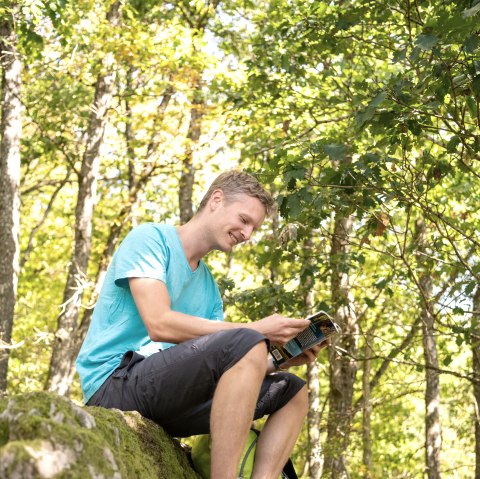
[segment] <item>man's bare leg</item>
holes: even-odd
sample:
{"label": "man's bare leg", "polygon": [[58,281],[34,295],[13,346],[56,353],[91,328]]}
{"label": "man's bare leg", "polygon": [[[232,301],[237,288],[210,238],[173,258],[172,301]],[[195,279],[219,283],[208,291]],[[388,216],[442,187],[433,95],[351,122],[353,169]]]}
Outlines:
{"label": "man's bare leg", "polygon": [[252,478],[257,479],[278,479],[284,466],[288,459],[292,451],[301,429],[304,419],[308,412],[308,392],[305,385],[287,404],[269,417],[260,435],[257,445],[255,459],[255,464]]}
{"label": "man's bare leg", "polygon": [[256,345],[240,360],[221,376],[213,398],[210,423],[212,444],[212,450],[211,479],[230,479],[237,478],[238,467],[245,443],[247,435],[252,423],[255,409],[261,385],[266,373],[267,359],[267,349],[265,341]]}

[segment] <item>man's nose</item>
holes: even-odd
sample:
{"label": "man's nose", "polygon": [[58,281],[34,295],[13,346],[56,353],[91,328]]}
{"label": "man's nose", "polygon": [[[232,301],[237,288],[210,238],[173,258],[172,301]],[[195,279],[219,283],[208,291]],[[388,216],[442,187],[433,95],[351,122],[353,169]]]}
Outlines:
{"label": "man's nose", "polygon": [[253,231],[253,226],[247,225],[242,229],[242,237],[243,241],[245,241],[249,240],[252,235]]}

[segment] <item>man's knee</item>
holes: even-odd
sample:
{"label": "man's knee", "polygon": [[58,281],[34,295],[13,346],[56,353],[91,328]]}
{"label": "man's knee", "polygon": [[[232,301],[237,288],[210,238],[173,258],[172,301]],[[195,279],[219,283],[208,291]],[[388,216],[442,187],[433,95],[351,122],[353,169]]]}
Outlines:
{"label": "man's knee", "polygon": [[205,351],[210,354],[216,351],[216,362],[218,369],[218,373],[221,375],[227,371],[245,360],[253,361],[261,366],[266,368],[267,362],[266,358],[268,353],[267,348],[267,340],[263,335],[254,330],[247,328],[240,328],[222,331],[205,337],[206,344]]}
{"label": "man's knee", "polygon": [[260,372],[265,376],[267,365],[267,361],[268,349],[265,341],[260,341],[251,347],[251,349],[237,362],[237,366],[242,367],[247,367]]}
{"label": "man's knee", "polygon": [[301,411],[305,417],[308,414],[309,406],[308,388],[305,384],[290,401],[294,403],[294,407],[298,410],[299,414]]}

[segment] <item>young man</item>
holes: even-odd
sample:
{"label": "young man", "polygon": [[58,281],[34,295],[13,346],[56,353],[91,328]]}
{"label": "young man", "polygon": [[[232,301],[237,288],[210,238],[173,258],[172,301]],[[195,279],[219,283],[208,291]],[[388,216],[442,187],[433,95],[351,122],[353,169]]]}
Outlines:
{"label": "young man", "polygon": [[[309,321],[289,318],[276,314],[248,324],[223,323],[222,301],[216,284],[202,258],[212,250],[231,251],[234,246],[249,239],[260,226],[273,205],[272,198],[253,177],[245,173],[233,171],[221,174],[213,183],[203,199],[198,212],[187,224],[177,227],[145,223],[131,231],[115,253],[99,297],[88,333],[76,362],[86,403],[91,405],[137,411],[161,425],[171,435],[179,437],[210,433],[212,440],[212,478],[225,479],[236,478],[242,450],[253,419],[269,415],[258,441],[253,478],[278,478],[293,448],[308,408],[308,399],[304,381],[285,371],[276,371],[268,354],[268,342],[283,344],[307,327]],[[320,348],[316,347],[284,365],[285,368],[314,361]],[[139,353],[140,348],[157,341],[157,352],[148,356]]]}

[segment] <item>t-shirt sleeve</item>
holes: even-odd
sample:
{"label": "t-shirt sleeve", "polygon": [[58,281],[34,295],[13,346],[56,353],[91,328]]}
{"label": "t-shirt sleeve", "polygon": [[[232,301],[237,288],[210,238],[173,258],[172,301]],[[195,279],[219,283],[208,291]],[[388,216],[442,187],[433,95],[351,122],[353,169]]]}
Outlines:
{"label": "t-shirt sleeve", "polygon": [[223,301],[218,286],[216,282],[211,275],[211,283],[213,291],[212,292],[212,299],[213,299],[212,303],[213,305],[208,319],[218,321],[224,321],[224,314]]}
{"label": "t-shirt sleeve", "polygon": [[224,320],[224,316],[223,303],[221,298],[219,294],[213,308],[211,318],[209,319],[217,321],[222,321]]}
{"label": "t-shirt sleeve", "polygon": [[169,258],[169,251],[161,231],[152,224],[143,224],[132,230],[123,241],[117,251],[114,263],[114,281],[117,286],[124,287],[128,286],[128,279],[135,277],[156,279],[166,283],[166,274]]}

